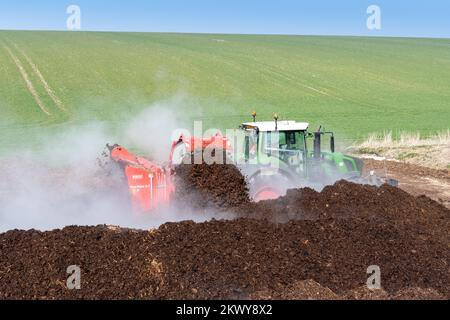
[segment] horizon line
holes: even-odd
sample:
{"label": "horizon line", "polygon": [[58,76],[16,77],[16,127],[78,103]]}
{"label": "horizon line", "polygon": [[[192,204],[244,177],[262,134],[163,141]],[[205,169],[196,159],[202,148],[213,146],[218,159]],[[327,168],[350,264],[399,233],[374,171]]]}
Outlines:
{"label": "horizon line", "polygon": [[392,35],[378,35],[356,34],[325,34],[319,33],[315,34],[285,33],[242,33],[210,32],[198,32],[176,31],[128,31],[106,30],[77,30],[55,29],[4,29],[0,28],[0,32],[39,32],[84,33],[129,33],[152,34],[164,34],[199,35],[232,35],[255,36],[281,36],[326,37],[344,37],[367,38],[390,38],[413,39],[427,39],[446,40],[450,40],[450,36],[447,37],[443,36],[436,36]]}

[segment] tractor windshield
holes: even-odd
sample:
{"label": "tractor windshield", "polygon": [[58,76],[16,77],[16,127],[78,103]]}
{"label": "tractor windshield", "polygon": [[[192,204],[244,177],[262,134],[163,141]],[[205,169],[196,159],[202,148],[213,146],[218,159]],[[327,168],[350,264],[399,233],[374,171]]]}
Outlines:
{"label": "tractor windshield", "polygon": [[280,151],[278,152],[291,151],[296,152],[305,150],[305,133],[302,131],[286,131],[282,132],[266,132],[264,141],[265,143],[265,151]]}
{"label": "tractor windshield", "polygon": [[280,132],[267,132],[263,133],[263,146],[262,150],[266,155],[280,158],[282,160],[292,165],[301,163],[306,149],[305,131],[282,131]]}

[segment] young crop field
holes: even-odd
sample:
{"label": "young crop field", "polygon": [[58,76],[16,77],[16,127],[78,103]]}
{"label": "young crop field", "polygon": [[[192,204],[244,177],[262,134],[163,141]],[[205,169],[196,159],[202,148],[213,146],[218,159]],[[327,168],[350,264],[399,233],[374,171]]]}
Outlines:
{"label": "young crop field", "polygon": [[138,116],[141,111],[163,101],[164,106],[175,109],[177,116],[189,124],[194,120],[204,120],[204,127],[234,128],[244,121],[249,120],[251,111],[257,110],[260,118],[270,119],[275,111],[283,118],[310,122],[313,127],[323,124],[327,130],[334,130],[345,144],[366,138],[371,133],[390,131],[395,135],[404,132],[419,132],[424,135],[450,128],[450,39],[436,39],[287,36],[130,33],[34,32],[0,31],[0,153],[32,145],[39,148],[39,135],[59,135],[66,127],[94,121],[108,127],[113,135],[122,124]]}

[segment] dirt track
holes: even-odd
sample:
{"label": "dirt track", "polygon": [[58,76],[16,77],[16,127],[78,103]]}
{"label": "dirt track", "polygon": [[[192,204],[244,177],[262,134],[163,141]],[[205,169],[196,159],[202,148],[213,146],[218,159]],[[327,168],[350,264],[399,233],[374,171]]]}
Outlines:
{"label": "dirt track", "polygon": [[422,167],[415,165],[406,163],[391,161],[378,161],[369,159],[365,159],[366,171],[375,170],[378,176],[397,179],[400,183],[399,187],[408,192],[416,196],[425,195],[436,201],[441,203],[450,209],[450,170],[440,170]]}

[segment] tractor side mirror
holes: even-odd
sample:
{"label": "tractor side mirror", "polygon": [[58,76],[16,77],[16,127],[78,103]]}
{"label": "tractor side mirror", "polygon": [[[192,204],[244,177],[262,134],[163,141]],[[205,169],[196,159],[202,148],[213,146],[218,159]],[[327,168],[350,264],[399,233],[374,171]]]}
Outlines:
{"label": "tractor side mirror", "polygon": [[332,135],[330,139],[330,149],[332,153],[335,153],[335,137]]}

